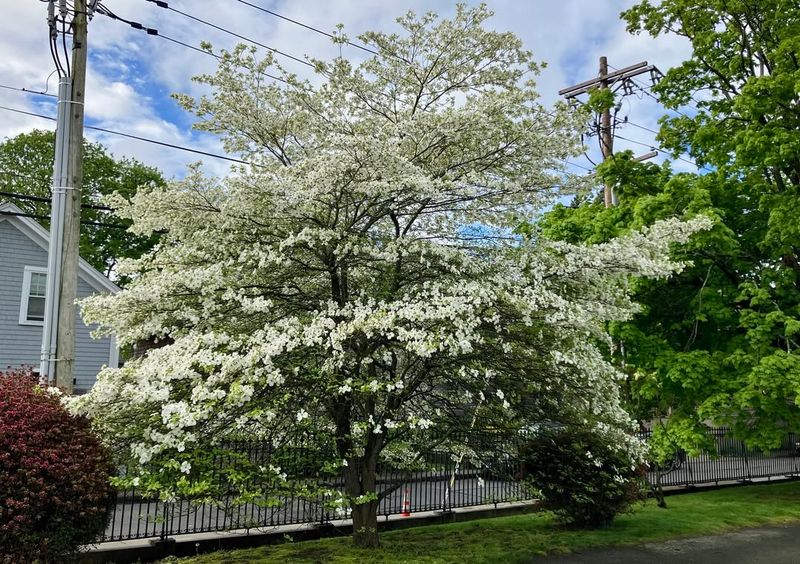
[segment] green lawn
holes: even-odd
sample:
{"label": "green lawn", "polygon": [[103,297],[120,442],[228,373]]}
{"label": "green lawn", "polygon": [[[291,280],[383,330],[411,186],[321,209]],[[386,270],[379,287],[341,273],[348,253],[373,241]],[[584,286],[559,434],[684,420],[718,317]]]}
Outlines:
{"label": "green lawn", "polygon": [[181,559],[179,563],[377,563],[384,562],[433,563],[528,562],[532,556],[555,552],[568,552],[596,546],[628,544],[718,533],[737,528],[800,521],[800,483],[787,483],[733,488],[668,497],[669,509],[660,509],[650,502],[637,508],[635,512],[619,517],[611,527],[594,531],[575,531],[559,528],[546,513],[521,515],[434,526],[426,526],[382,533],[383,548],[371,551],[352,548],[348,538],[327,539],[284,544],[258,548],[214,553],[198,557]]}

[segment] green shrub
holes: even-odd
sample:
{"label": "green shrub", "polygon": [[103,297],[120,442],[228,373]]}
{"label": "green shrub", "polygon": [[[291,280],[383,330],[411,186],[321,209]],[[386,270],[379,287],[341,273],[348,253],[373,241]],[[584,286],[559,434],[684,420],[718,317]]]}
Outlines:
{"label": "green shrub", "polygon": [[597,429],[577,428],[548,429],[540,432],[524,446],[522,454],[523,476],[540,494],[544,508],[551,510],[565,523],[583,528],[594,528],[609,525],[616,515],[627,510],[637,501],[644,498],[644,471],[632,452],[632,437],[624,437],[624,433],[606,432]]}
{"label": "green shrub", "polygon": [[71,416],[61,405],[59,397],[39,385],[30,373],[22,372],[0,373],[0,562],[62,562],[74,556],[81,545],[93,542],[105,529],[108,519],[108,508],[113,499],[109,479],[112,468],[109,452],[91,432],[87,419]]}

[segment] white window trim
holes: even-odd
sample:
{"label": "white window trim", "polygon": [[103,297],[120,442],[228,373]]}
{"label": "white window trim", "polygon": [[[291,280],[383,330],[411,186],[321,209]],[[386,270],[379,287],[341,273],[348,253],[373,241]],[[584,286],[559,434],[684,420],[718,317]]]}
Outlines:
{"label": "white window trim", "polygon": [[27,320],[27,315],[29,296],[30,292],[31,278],[32,273],[36,273],[47,274],[47,268],[27,266],[24,267],[24,272],[20,304],[19,325],[44,326],[44,321]]}
{"label": "white window trim", "polygon": [[117,342],[116,338],[113,334],[109,339],[110,341],[109,362],[108,366],[112,368],[119,368],[119,347],[117,346]]}

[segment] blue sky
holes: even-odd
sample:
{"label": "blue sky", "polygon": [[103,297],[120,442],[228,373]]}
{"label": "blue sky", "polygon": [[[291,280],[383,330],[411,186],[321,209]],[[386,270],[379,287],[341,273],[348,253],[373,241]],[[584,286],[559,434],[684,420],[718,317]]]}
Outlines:
{"label": "blue sky", "polygon": [[[170,97],[171,92],[201,93],[190,77],[216,68],[214,59],[98,15],[89,25],[89,67],[86,96],[87,123],[215,153],[223,152],[216,137],[191,131],[192,116],[180,110]],[[680,39],[628,35],[617,14],[636,2],[629,0],[500,0],[487,2],[496,15],[487,24],[495,29],[515,32],[537,59],[548,62],[537,83],[543,100],[547,105],[558,99],[558,89],[596,76],[599,55],[607,55],[611,65],[618,68],[646,60],[665,71],[689,55],[689,45]],[[352,40],[365,30],[396,30],[395,17],[407,11],[434,11],[445,17],[453,13],[455,2],[412,0],[294,0],[248,0],[249,2],[326,31],[332,31],[339,22]],[[169,6],[299,57],[333,58],[340,50],[326,37],[254,9],[239,0],[171,0]],[[5,15],[0,26],[0,85],[42,90],[54,66],[47,46],[46,3],[30,0],[16,0],[4,6]],[[218,48],[230,48],[239,40],[144,0],[105,0],[104,4],[119,16],[141,23],[175,39],[197,46],[204,39]],[[199,160],[199,156],[87,130],[87,136],[106,145],[117,156],[131,156],[163,170],[168,177],[182,177],[187,163]],[[628,96],[620,113],[639,125],[657,130],[657,120],[665,111],[648,96]],[[0,105],[52,115],[56,112],[51,99],[0,89]],[[51,128],[53,123],[0,109],[0,139],[36,128]],[[623,137],[649,145],[653,143],[654,134],[630,125],[618,131]],[[224,175],[229,165],[224,161],[202,158],[209,173]],[[618,139],[615,150],[632,149],[637,155],[648,151],[648,147]],[[291,60],[280,60],[290,70],[307,76],[312,70]],[[366,54],[352,47],[343,47],[342,55],[356,60]],[[590,156],[598,161],[596,140],[591,139]],[[692,166],[679,161],[674,168],[692,170]],[[49,80],[49,92],[57,91],[55,77]],[[578,157],[576,164],[592,167],[587,159]]]}

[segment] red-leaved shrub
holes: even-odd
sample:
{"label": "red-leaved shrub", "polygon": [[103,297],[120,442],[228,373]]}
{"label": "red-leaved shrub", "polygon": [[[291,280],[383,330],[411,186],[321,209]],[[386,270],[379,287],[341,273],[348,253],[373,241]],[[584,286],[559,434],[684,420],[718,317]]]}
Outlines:
{"label": "red-leaved shrub", "polygon": [[71,416],[61,404],[59,398],[37,384],[36,378],[27,372],[0,373],[0,562],[54,562],[67,560],[76,554],[79,546],[94,541],[107,525],[109,505],[113,500],[109,477],[112,469],[110,453],[92,433],[87,419]]}

